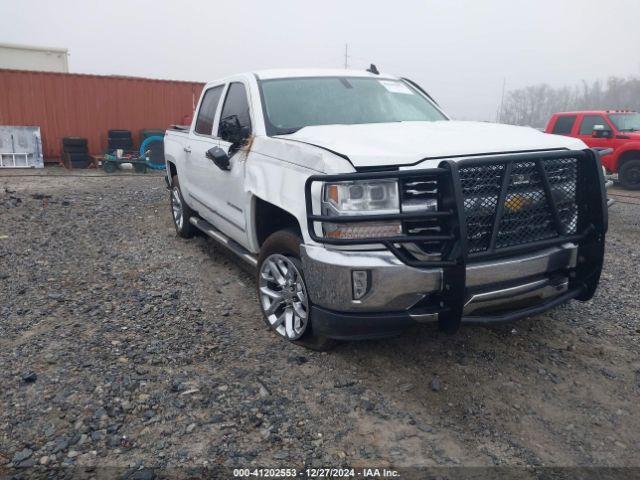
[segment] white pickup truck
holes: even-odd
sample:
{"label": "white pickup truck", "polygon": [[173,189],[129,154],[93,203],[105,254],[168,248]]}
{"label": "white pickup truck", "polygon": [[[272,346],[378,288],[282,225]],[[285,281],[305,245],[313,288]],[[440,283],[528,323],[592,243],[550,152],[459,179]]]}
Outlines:
{"label": "white pickup truck", "polygon": [[511,321],[542,312],[572,299],[589,300],[595,292],[602,267],[607,219],[606,194],[599,156],[578,139],[545,134],[531,128],[474,122],[452,121],[423,89],[408,79],[373,72],[342,70],[290,70],[243,73],[206,84],[190,127],[172,127],[165,136],[165,152],[172,213],[178,235],[187,239],[200,229],[257,269],[257,296],[267,325],[283,338],[316,349],[326,348],[333,339],[357,339],[394,335],[417,323],[436,322],[445,332],[455,332],[461,325]]}

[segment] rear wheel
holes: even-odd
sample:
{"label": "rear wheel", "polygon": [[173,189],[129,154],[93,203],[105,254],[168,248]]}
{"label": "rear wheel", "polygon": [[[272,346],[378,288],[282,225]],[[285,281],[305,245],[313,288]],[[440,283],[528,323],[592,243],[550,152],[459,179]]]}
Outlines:
{"label": "rear wheel", "polygon": [[315,335],[313,331],[311,312],[311,305],[300,259],[300,249],[301,239],[296,232],[289,230],[282,230],[270,235],[263,244],[258,262],[258,273],[257,284],[259,301],[265,322],[276,334],[287,340],[310,349],[323,351],[330,349],[335,343],[332,339]]}
{"label": "rear wheel", "polygon": [[170,200],[172,216],[175,228],[178,235],[183,238],[191,238],[195,233],[195,227],[190,222],[190,218],[196,214],[184,201],[179,184],[178,177],[174,175],[172,178]]}
{"label": "rear wheel", "polygon": [[634,190],[640,190],[640,159],[634,159],[625,162],[619,170],[619,180],[622,186],[627,189]]}

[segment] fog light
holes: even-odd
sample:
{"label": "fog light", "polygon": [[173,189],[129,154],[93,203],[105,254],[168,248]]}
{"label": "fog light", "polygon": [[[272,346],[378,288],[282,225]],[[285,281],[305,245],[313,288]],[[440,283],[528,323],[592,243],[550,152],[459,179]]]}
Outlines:
{"label": "fog light", "polygon": [[365,270],[352,270],[352,277],[353,299],[358,300],[364,297],[367,293],[369,289],[369,271]]}

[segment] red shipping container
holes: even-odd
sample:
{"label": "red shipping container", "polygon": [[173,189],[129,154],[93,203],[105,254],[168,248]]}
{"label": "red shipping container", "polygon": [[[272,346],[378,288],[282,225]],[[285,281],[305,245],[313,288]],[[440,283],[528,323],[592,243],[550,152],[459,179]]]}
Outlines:
{"label": "red shipping container", "polygon": [[0,69],[0,125],[23,125],[40,126],[45,159],[52,160],[60,157],[62,138],[66,136],[78,136],[87,138],[90,154],[100,154],[107,148],[107,133],[109,129],[126,129],[132,132],[135,143],[139,144],[138,134],[141,129],[155,128],[166,129],[170,124],[181,123],[185,117],[192,115],[204,83],[151,79],[144,78],[10,70]]}

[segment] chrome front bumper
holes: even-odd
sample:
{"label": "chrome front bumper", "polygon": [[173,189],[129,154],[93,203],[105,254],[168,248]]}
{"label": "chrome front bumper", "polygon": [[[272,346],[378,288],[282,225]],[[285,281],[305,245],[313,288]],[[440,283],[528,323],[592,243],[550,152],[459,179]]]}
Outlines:
{"label": "chrome front bumper", "polygon": [[[389,251],[352,251],[328,249],[320,246],[301,245],[301,256],[310,297],[314,304],[333,311],[350,312],[392,312],[407,311],[430,295],[437,294],[442,291],[443,273],[441,268],[423,269],[406,266]],[[577,266],[577,246],[571,242],[558,247],[549,248],[525,255],[505,259],[468,264],[466,268],[466,282],[467,296],[464,309],[465,318],[487,308],[505,307],[528,300],[543,300],[562,295],[568,288],[568,270]],[[370,274],[370,291],[360,300],[354,300],[352,289],[352,270],[368,270]],[[409,314],[413,320],[419,322],[437,321],[438,313]]]}

